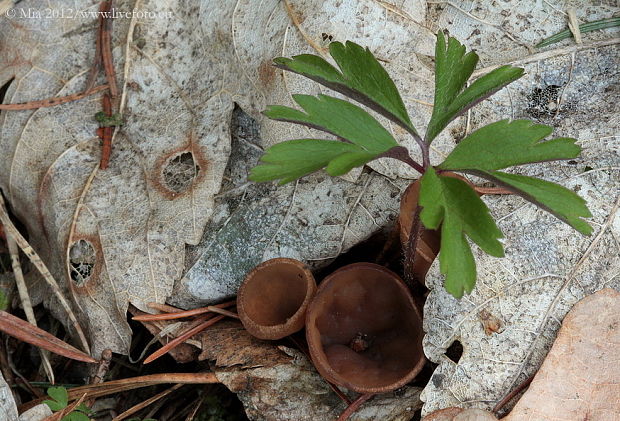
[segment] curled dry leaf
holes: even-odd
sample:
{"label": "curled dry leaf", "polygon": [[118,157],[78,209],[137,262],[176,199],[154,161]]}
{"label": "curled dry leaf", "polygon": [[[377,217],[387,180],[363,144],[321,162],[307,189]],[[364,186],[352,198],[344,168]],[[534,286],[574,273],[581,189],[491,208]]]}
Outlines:
{"label": "curled dry leaf", "polygon": [[607,288],[585,298],[578,302],[565,318],[554,344],[527,391],[504,421],[524,421],[534,419],[538,421],[575,420],[616,420],[620,413],[620,366],[618,362],[618,350],[620,346],[620,292]]}
{"label": "curled dry leaf", "polygon": [[[320,376],[305,356],[293,349],[256,339],[244,330],[240,322],[232,321],[224,321],[214,326],[201,335],[202,347],[203,351],[199,358],[213,361],[212,367],[218,379],[232,391],[236,393],[244,404],[248,417],[253,420],[282,421],[334,421],[346,407]],[[418,398],[419,388],[405,387],[395,392],[378,396],[361,407],[350,419],[358,421],[367,420],[409,420],[420,405]]]}

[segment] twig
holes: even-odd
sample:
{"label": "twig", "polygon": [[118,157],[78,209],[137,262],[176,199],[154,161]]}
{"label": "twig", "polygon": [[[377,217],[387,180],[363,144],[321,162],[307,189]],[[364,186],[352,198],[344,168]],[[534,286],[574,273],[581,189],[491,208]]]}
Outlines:
{"label": "twig", "polygon": [[[141,315],[133,317],[132,319],[138,321],[150,321],[171,320],[181,318],[190,317],[212,312],[218,312],[222,309],[229,307],[236,304],[236,300],[232,300],[224,303],[185,311],[178,310],[173,312],[153,315]],[[153,302],[148,305],[152,307]]]}
{"label": "twig", "polygon": [[620,43],[620,37],[613,38],[575,45],[550,50],[530,55],[503,63],[482,68],[475,71],[472,76],[477,77],[487,73],[505,64],[516,65],[521,65],[534,62],[583,50],[592,49],[614,45]]}
{"label": "twig", "polygon": [[134,406],[125,411],[113,419],[112,421],[121,421],[146,407],[176,390],[183,386],[183,384],[175,384],[175,385]]}
{"label": "twig", "polygon": [[[112,145],[111,145],[114,126],[105,125],[99,128],[97,132],[99,136],[102,141],[102,150],[100,162],[100,169],[106,169],[108,166],[110,158]],[[105,94],[102,98],[102,105],[103,111],[107,117],[113,117],[111,99],[109,95]]]}
{"label": "twig", "polygon": [[101,359],[99,362],[99,365],[96,372],[91,379],[91,384],[98,384],[103,382],[103,379],[109,370],[110,365],[112,357],[112,351],[109,349],[102,350]]}
{"label": "twig", "polygon": [[0,104],[0,110],[28,110],[49,107],[55,106],[78,100],[102,91],[108,89],[108,85],[101,85],[84,92],[69,95],[61,97],[48,98],[48,99],[32,101],[24,103],[12,104]]}
{"label": "twig", "polygon": [[157,359],[179,344],[197,334],[221,320],[226,316],[221,315],[212,318],[187,331],[171,341],[145,359],[143,364],[147,364]]}
{"label": "twig", "polygon": [[84,351],[89,355],[90,349],[86,337],[78,321],[69,304],[62,293],[58,284],[51,274],[42,260],[17,229],[9,218],[2,195],[0,193],[0,220],[9,235],[12,236],[19,247],[38,270],[64,309],[67,313],[68,317],[77,333],[81,342]]}
{"label": "twig", "polygon": [[[19,258],[19,249],[13,238],[9,235],[6,239],[11,260],[13,272],[15,278],[16,284],[24,312],[29,323],[36,327],[37,327],[37,321],[33,310],[32,305],[26,284],[24,278]],[[49,380],[52,384],[55,383],[54,373],[47,353],[43,350],[39,349],[42,364]]]}
{"label": "twig", "polygon": [[186,421],[193,421],[198,411],[204,402],[207,396],[203,394],[200,398],[196,400],[196,404],[195,405],[190,411],[188,415],[185,420]]}
{"label": "twig", "polygon": [[506,404],[527,387],[528,387],[534,378],[536,373],[529,377],[509,393],[501,400],[496,404],[492,410],[492,412],[499,416],[498,413]]}
{"label": "twig", "polygon": [[[95,398],[138,388],[146,387],[161,384],[173,384],[177,383],[184,384],[211,384],[220,383],[214,373],[210,372],[201,372],[197,373],[167,373],[148,375],[105,382],[94,385],[87,385],[74,388],[68,390],[68,398],[71,402],[86,393],[88,398]],[[25,403],[18,408],[19,414],[35,406],[43,401],[46,397]]]}
{"label": "twig", "polygon": [[[116,105],[118,95],[118,89],[116,81],[115,71],[113,61],[111,42],[111,34],[112,18],[105,18],[102,20],[101,39],[101,50],[102,60],[107,81],[110,88],[110,94]],[[99,8],[103,12],[109,12],[112,7],[112,0],[104,0]]]}
{"label": "twig", "polygon": [[373,394],[363,394],[360,396],[346,408],[338,418],[337,421],[345,421],[354,413],[358,410],[361,405],[376,395]]}

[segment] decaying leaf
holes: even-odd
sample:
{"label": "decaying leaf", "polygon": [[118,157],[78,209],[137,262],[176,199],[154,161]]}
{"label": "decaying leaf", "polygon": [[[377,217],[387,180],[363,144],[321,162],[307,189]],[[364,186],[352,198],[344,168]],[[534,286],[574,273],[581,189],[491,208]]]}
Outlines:
{"label": "decaying leaf", "polygon": [[[421,0],[401,6],[370,0],[349,0],[343,4],[323,0],[210,2],[188,6],[184,1],[128,1],[118,1],[114,7],[131,15],[114,21],[113,53],[121,92],[120,109],[124,124],[115,134],[109,168],[99,171],[100,144],[95,132],[98,125],[94,117],[101,108],[99,95],[48,109],[2,112],[0,151],[0,185],[16,215],[26,224],[32,243],[82,315],[80,320],[92,340],[93,356],[105,348],[127,353],[130,333],[125,317],[129,302],[146,312],[148,302],[163,302],[172,295],[173,284],[183,276],[185,244],[197,244],[213,211],[214,195],[219,191],[230,150],[230,118],[235,102],[255,117],[270,103],[290,103],[290,91],[308,92],[307,85],[291,75],[285,77],[270,64],[274,56],[323,51],[322,33],[339,40],[350,39],[369,46],[384,60],[405,59],[387,66],[395,73],[403,73],[398,84],[419,88],[420,74],[406,70],[420,68],[417,53],[432,54],[433,35],[422,26],[426,8]],[[276,193],[266,202],[252,196],[260,214],[271,213],[269,223],[260,222],[259,241],[245,263],[231,262],[229,256],[213,266],[234,271],[233,281],[227,286],[228,273],[224,270],[201,277],[213,281],[204,289],[191,285],[189,295],[211,300],[234,293],[245,268],[259,262],[265,253],[298,254],[307,260],[327,261],[388,222],[401,188],[374,174],[353,185],[343,180],[320,182],[320,178]],[[4,102],[15,103],[83,91],[95,52],[96,16],[67,19],[28,19],[19,10],[41,12],[38,2],[24,0],[18,4],[16,17],[1,18],[0,86],[8,84]],[[283,228],[289,218],[301,221],[303,237],[294,235],[295,243],[311,243],[323,246],[296,250],[282,239],[291,233]],[[37,279],[31,279],[31,293],[35,302],[44,300],[61,320],[65,317]],[[264,126],[263,137],[267,144],[283,138],[281,122]],[[428,94],[405,89],[405,102],[428,101]],[[98,10],[98,0],[82,1],[72,14]],[[52,0],[45,7],[60,12],[66,3]],[[327,205],[306,209],[305,203],[319,201]],[[370,194],[383,196],[375,199],[364,197]]]}
{"label": "decaying leaf", "polygon": [[[278,421],[330,421],[336,419],[346,407],[303,354],[285,346],[278,346],[272,342],[258,340],[247,333],[239,322],[222,322],[201,334],[203,352],[199,358],[213,361],[212,367],[218,379],[239,396],[244,405],[248,417],[253,420]],[[358,421],[373,420],[409,420],[420,406],[418,388],[406,387],[392,393],[378,396],[363,405],[350,419]]]}
{"label": "decaying leaf", "polygon": [[570,420],[615,420],[620,413],[620,365],[618,365],[618,349],[620,345],[620,292],[607,288],[585,298],[578,302],[564,319],[557,338],[526,393],[521,397],[512,411],[504,420],[509,421],[522,421],[533,419],[541,421]]}

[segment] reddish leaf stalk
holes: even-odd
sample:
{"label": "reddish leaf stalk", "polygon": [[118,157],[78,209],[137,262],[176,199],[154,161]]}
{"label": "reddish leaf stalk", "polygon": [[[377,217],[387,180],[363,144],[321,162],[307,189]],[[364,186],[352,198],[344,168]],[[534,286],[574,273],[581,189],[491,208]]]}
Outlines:
{"label": "reddish leaf stalk", "polygon": [[344,410],[337,420],[338,421],[345,421],[353,414],[358,410],[361,405],[376,395],[372,394],[362,394]]}

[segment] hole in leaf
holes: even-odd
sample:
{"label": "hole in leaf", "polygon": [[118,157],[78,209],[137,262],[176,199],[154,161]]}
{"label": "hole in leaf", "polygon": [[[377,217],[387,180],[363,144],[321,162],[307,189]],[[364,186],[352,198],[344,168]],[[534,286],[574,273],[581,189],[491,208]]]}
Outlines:
{"label": "hole in leaf", "polygon": [[455,363],[458,363],[463,353],[463,347],[459,340],[455,340],[447,349],[445,353],[446,356]]}
{"label": "hole in leaf", "polygon": [[96,253],[91,243],[85,240],[81,239],[71,245],[69,253],[71,272],[71,277],[77,286],[81,286],[89,279],[92,274],[96,259]]}
{"label": "hole in leaf", "polygon": [[200,168],[194,160],[193,154],[190,152],[184,152],[170,160],[163,170],[163,178],[166,186],[172,191],[176,193],[180,193],[188,190],[198,175]]}
{"label": "hole in leaf", "polygon": [[[16,79],[13,77],[0,87],[0,103],[4,103],[4,100],[7,92],[10,86],[13,82]],[[1,110],[0,112],[1,114]]]}

